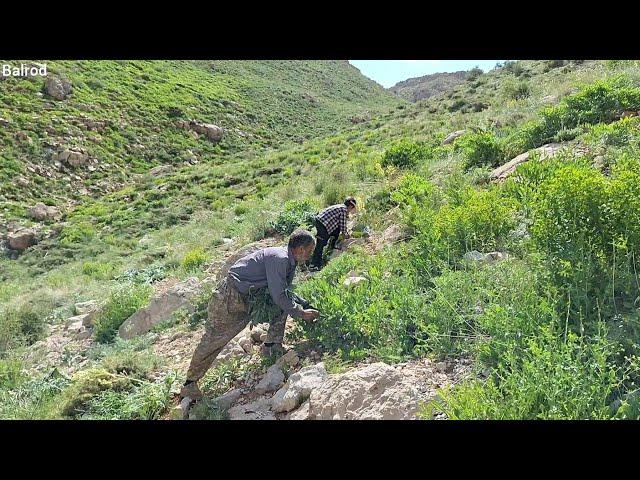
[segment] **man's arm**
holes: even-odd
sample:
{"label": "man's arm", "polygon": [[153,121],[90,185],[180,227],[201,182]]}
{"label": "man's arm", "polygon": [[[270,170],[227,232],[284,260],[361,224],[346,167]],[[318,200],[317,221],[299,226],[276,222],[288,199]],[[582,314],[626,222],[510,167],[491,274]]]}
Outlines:
{"label": "man's arm", "polygon": [[341,218],[341,231],[345,238],[347,238],[351,235],[347,232],[347,217],[348,213],[345,209],[342,213]]}
{"label": "man's arm", "polygon": [[266,273],[269,292],[274,302],[287,314],[295,318],[301,318],[302,314],[302,309],[296,306],[292,299],[287,296],[286,291],[288,286],[287,279],[287,273],[288,259],[282,259],[268,256],[265,260]]}

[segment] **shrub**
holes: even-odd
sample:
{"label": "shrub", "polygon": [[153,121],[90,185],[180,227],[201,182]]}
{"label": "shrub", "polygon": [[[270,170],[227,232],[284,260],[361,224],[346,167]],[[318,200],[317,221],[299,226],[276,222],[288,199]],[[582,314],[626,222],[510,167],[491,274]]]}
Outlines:
{"label": "shrub", "polygon": [[506,81],[503,86],[503,94],[507,99],[516,100],[520,100],[529,97],[531,92],[530,86],[527,81]]}
{"label": "shrub", "polygon": [[110,279],[114,268],[111,264],[107,263],[97,262],[84,262],[82,266],[82,272],[83,274],[96,279]]}
{"label": "shrub", "polygon": [[496,371],[487,381],[471,381],[443,394],[441,400],[433,403],[422,412],[428,418],[435,407],[445,412],[450,419],[605,419],[613,416],[609,404],[612,392],[618,387],[617,369],[606,362],[612,347],[601,336],[586,343],[571,333],[564,339],[558,338],[548,329],[543,329],[537,337],[529,339],[524,351],[512,344]]}
{"label": "shrub", "polygon": [[402,140],[397,142],[387,149],[384,154],[381,163],[382,167],[386,167],[392,165],[399,168],[410,168],[415,166],[419,163],[429,160],[432,156],[432,149],[425,144],[414,142],[407,140]]}
{"label": "shrub", "polygon": [[207,260],[207,256],[205,252],[200,246],[196,248],[191,250],[186,253],[182,263],[183,268],[188,272],[193,272],[199,269]]}
{"label": "shrub", "polygon": [[[422,316],[425,300],[417,286],[416,272],[397,248],[394,252],[367,259],[356,255],[345,254],[334,260],[319,274],[299,287],[301,295],[319,309],[321,316],[316,322],[304,322],[301,327],[305,336],[325,351],[334,353],[341,352],[343,359],[356,360],[369,356],[391,362],[396,362],[411,355],[415,341],[414,334],[417,322]],[[343,287],[342,283],[352,269],[362,273],[367,280],[348,288]]]}
{"label": "shrub", "polygon": [[312,228],[316,211],[315,207],[310,201],[304,201],[289,201],[285,203],[284,209],[271,224],[271,227],[281,234],[285,235],[289,235],[297,228],[301,226],[308,228]]}
{"label": "shrub", "polygon": [[503,161],[504,155],[500,143],[493,133],[489,132],[481,132],[477,133],[465,135],[456,140],[455,145],[456,148],[462,150],[465,160],[464,164],[467,169],[473,167],[488,165],[495,166],[499,165]]}

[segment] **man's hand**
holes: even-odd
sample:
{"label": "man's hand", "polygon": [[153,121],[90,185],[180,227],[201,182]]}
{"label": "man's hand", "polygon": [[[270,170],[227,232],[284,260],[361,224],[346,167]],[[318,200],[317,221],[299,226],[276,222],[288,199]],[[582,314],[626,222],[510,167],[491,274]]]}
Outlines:
{"label": "man's hand", "polygon": [[319,317],[320,313],[320,312],[314,309],[304,309],[306,310],[302,310],[302,312],[301,317],[305,320],[307,321],[314,320]]}

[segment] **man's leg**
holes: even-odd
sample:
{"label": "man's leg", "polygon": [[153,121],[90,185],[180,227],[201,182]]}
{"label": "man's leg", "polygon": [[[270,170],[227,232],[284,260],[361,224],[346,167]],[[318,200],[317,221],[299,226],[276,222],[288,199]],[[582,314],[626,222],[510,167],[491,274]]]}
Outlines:
{"label": "man's leg", "polygon": [[336,244],[339,236],[340,234],[340,229],[337,229],[332,232],[329,235],[330,238],[328,243],[329,245],[329,249],[332,250],[336,248]]}
{"label": "man's leg", "polygon": [[275,354],[281,354],[285,352],[282,346],[283,338],[284,338],[287,314],[282,311],[280,314],[271,320],[264,344],[263,353],[268,355]]}
{"label": "man's leg", "polygon": [[203,336],[193,355],[187,374],[187,381],[181,392],[181,397],[190,396],[194,398],[202,396],[196,384],[206,373],[217,356],[227,343],[241,331],[249,321],[248,310],[246,302],[235,289],[234,289],[225,282],[209,303],[208,310],[208,317]]}
{"label": "man's leg", "polygon": [[321,222],[316,219],[316,228],[317,232],[316,239],[316,244],[315,249],[313,253],[311,262],[311,266],[319,268],[322,266],[322,255],[324,248],[326,245],[329,237],[327,231],[325,227]]}

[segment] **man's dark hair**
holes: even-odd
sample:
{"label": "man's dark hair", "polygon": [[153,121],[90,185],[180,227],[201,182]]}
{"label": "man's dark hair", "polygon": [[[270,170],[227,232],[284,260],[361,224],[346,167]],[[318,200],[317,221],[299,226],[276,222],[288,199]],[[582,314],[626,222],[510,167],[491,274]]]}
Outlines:
{"label": "man's dark hair", "polygon": [[299,229],[294,231],[289,238],[288,245],[289,248],[293,249],[300,246],[306,246],[311,244],[315,244],[315,239],[311,233],[303,229]]}
{"label": "man's dark hair", "polygon": [[356,201],[354,197],[350,196],[344,200],[344,204],[348,207],[353,206],[355,207],[356,205]]}

